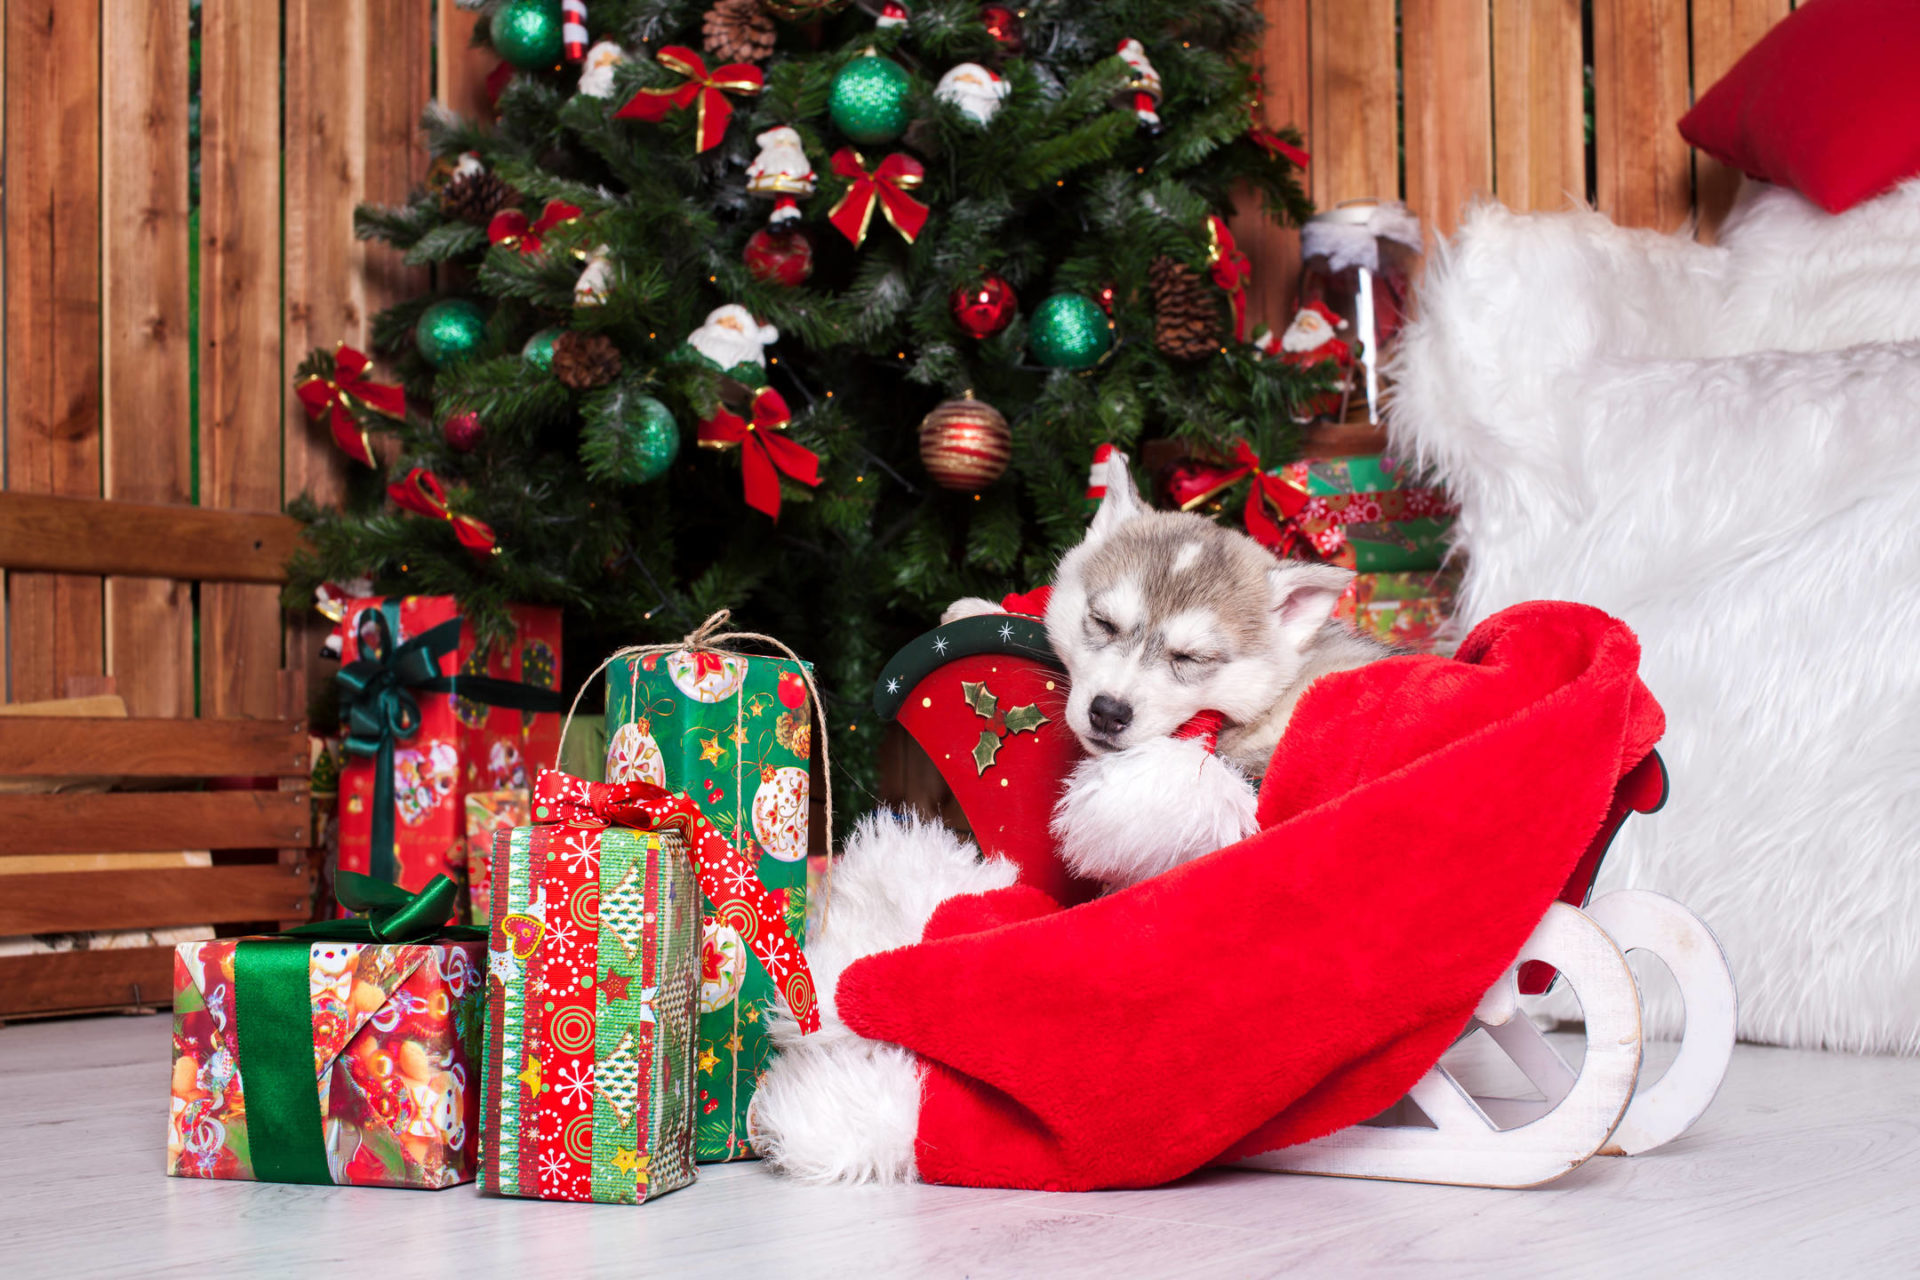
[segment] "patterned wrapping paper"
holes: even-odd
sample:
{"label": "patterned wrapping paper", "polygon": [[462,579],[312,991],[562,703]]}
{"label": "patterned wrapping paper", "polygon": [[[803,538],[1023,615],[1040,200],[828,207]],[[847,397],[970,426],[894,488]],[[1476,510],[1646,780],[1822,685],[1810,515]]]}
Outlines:
{"label": "patterned wrapping paper", "polygon": [[[473,1180],[477,1165],[484,950],[481,942],[394,944],[312,942],[308,960],[313,1052],[327,1170],[335,1184],[438,1189]],[[250,1139],[234,958],[243,940],[222,939],[180,944],[175,955],[172,1092],[168,1131],[168,1173],[185,1177],[255,1180],[258,1155]]]}
{"label": "patterned wrapping paper", "polygon": [[485,1066],[483,1190],[493,1194],[560,1200],[640,1204],[693,1181],[691,1082],[694,1061],[699,892],[684,840],[676,833],[556,823],[516,829],[496,836]]}
{"label": "patterned wrapping paper", "polygon": [[[446,873],[463,884],[467,859],[464,794],[527,788],[536,769],[553,761],[560,734],[560,714],[491,706],[452,694],[420,694],[420,727],[396,743],[393,763],[395,884],[416,891],[436,874]],[[440,661],[441,674],[487,675],[548,689],[560,687],[561,620],[557,608],[512,606],[515,634],[512,643],[480,655],[470,624],[462,628],[459,647]],[[339,867],[363,873],[371,872],[375,760],[348,753],[340,772]],[[453,596],[401,597],[398,645],[459,614]],[[361,620],[391,598],[352,599],[340,627],[344,665],[360,659],[369,635]]]}
{"label": "patterned wrapping paper", "polygon": [[470,792],[465,797],[465,865],[468,887],[468,918],[474,925],[485,926],[491,922],[491,865],[496,834],[530,824],[529,792],[523,788]]}
{"label": "patterned wrapping paper", "polygon": [[1420,652],[1434,652],[1446,642],[1445,627],[1452,615],[1464,567],[1459,561],[1438,570],[1411,572],[1358,574],[1336,609],[1335,616],[1350,619],[1359,630],[1393,646]]}
{"label": "patterned wrapping paper", "polygon": [[1438,569],[1444,559],[1457,508],[1440,488],[1422,487],[1408,469],[1387,455],[1298,460],[1270,473],[1305,497],[1290,523],[1321,558],[1368,574]]}
{"label": "patterned wrapping paper", "polygon": [[[803,945],[806,934],[812,716],[808,692],[796,662],[703,649],[621,659],[608,670],[607,781],[643,780],[690,794],[723,837],[754,860],[761,885],[783,898],[786,926]],[[746,1123],[747,1106],[773,1052],[764,1017],[775,996],[774,983],[751,953],[731,903],[703,902],[696,1155],[701,1162],[753,1158]]]}

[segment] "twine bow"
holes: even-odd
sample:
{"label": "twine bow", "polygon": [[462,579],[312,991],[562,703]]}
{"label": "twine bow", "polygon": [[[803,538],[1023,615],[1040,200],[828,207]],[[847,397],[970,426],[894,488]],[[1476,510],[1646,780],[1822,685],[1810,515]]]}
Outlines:
{"label": "twine bow", "polygon": [[413,468],[402,481],[389,486],[388,495],[400,507],[429,517],[446,521],[453,529],[460,544],[476,554],[499,554],[496,537],[490,526],[474,517],[453,513],[448,504],[443,486],[431,472],[423,468]]}
{"label": "twine bow", "polygon": [[697,103],[696,152],[703,152],[721,143],[734,107],[725,94],[757,94],[764,88],[764,76],[759,68],[748,63],[729,63],[709,70],[700,54],[685,46],[664,46],[655,55],[661,65],[688,78],[683,83],[672,87],[641,89],[615,113],[616,118],[631,118],[658,124],[671,111]]}
{"label": "twine bow", "polygon": [[892,153],[870,172],[861,154],[851,148],[842,148],[831,157],[831,170],[853,184],[829,212],[829,221],[857,248],[863,244],[877,203],[887,220],[908,243],[913,243],[928,218],[929,208],[905,193],[919,186],[924,178],[924,165],[906,153]]}
{"label": "twine bow", "polygon": [[740,931],[805,1033],[819,1029],[820,1021],[813,980],[805,957],[785,923],[783,902],[760,882],[753,863],[725,840],[689,797],[643,780],[610,784],[585,780],[556,770],[541,770],[532,794],[532,814],[536,823],[558,823],[595,829],[616,823],[646,831],[676,831],[684,838],[703,894],[715,905],[717,917]]}
{"label": "twine bow", "polygon": [[1251,75],[1251,93],[1248,106],[1249,122],[1248,135],[1253,141],[1271,154],[1283,157],[1298,167],[1305,169],[1310,161],[1309,153],[1284,139],[1264,124],[1264,85],[1259,73]]}
{"label": "twine bow", "polygon": [[502,210],[494,215],[488,226],[488,236],[491,243],[516,249],[523,254],[533,254],[544,248],[544,235],[555,228],[573,223],[581,216],[580,207],[558,200],[550,200],[539,218],[530,223],[525,213],[517,209]]}
{"label": "twine bow", "polygon": [[368,467],[375,465],[367,433],[352,408],[355,399],[368,409],[394,419],[405,419],[406,409],[404,390],[398,385],[374,383],[364,376],[372,361],[366,354],[341,344],[335,348],[333,377],[312,376],[297,385],[294,392],[314,421],[326,416],[333,439],[350,457]]}
{"label": "twine bow", "polygon": [[1235,239],[1226,221],[1217,215],[1210,215],[1208,224],[1209,234],[1208,258],[1212,268],[1212,280],[1228,293],[1234,317],[1234,337],[1236,342],[1245,342],[1247,323],[1246,283],[1250,275],[1250,264],[1246,255],[1238,249]]}
{"label": "twine bow", "polygon": [[744,498],[748,505],[777,520],[781,505],[779,477],[783,474],[803,484],[819,486],[818,455],[794,441],[784,433],[792,418],[785,400],[770,387],[762,387],[753,396],[751,422],[721,406],[712,417],[699,424],[698,439],[699,447],[720,450],[741,448]]}

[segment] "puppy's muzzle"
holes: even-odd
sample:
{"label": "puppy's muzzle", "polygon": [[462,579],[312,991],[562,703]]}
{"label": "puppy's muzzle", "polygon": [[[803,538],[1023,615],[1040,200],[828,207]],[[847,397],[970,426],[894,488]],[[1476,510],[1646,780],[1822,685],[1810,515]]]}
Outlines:
{"label": "puppy's muzzle", "polygon": [[1133,709],[1131,705],[1105,694],[1099,694],[1092,699],[1088,713],[1090,725],[1095,733],[1106,738],[1117,737],[1129,727],[1133,718]]}

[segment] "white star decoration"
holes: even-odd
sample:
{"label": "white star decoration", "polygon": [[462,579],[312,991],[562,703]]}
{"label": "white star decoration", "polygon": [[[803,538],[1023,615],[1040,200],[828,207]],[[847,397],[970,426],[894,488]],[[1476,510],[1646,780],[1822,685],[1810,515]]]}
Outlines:
{"label": "white star decoration", "polygon": [[1010,624],[1003,623],[999,629],[998,633],[1003,642],[1011,640],[1013,632]]}
{"label": "white star decoration", "polygon": [[900,681],[897,677],[888,679],[886,687],[889,694],[893,694],[899,692]]}
{"label": "white star decoration", "polygon": [[934,651],[938,654],[944,656],[948,646],[948,642],[944,636],[936,636],[933,642]]}

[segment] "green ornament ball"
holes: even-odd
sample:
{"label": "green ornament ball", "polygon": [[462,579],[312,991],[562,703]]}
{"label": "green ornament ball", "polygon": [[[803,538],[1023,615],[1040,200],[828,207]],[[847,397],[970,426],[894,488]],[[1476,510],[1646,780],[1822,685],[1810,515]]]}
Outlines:
{"label": "green ornament ball", "polygon": [[551,372],[555,342],[562,332],[560,328],[546,328],[531,336],[522,348],[521,355],[526,362],[544,372]]}
{"label": "green ornament ball", "polygon": [[438,369],[470,359],[478,352],[486,340],[487,324],[486,316],[476,304],[462,299],[447,299],[432,304],[422,312],[414,331],[416,346],[423,358]]}
{"label": "green ornament ball", "polygon": [[1092,367],[1104,357],[1112,344],[1112,328],[1108,315],[1092,300],[1078,293],[1060,292],[1047,297],[1035,311],[1029,325],[1028,338],[1030,351],[1038,362],[1051,368],[1080,370]]}
{"label": "green ornament ball", "polygon": [[519,70],[531,71],[555,68],[561,63],[563,50],[563,22],[559,0],[508,0],[492,13],[489,35],[492,46],[507,62]]}
{"label": "green ornament ball", "polygon": [[895,62],[877,55],[855,58],[836,75],[830,91],[829,112],[833,124],[849,138],[858,143],[884,143],[898,138],[909,125],[911,81],[909,73]]}
{"label": "green ornament ball", "polygon": [[644,484],[656,480],[666,473],[678,456],[681,440],[679,426],[667,406],[654,397],[642,395],[635,399],[627,424],[630,436],[619,478],[627,484]]}

